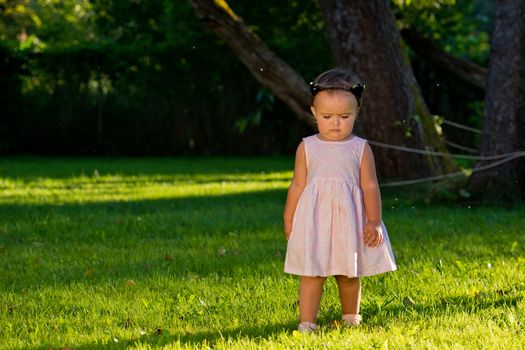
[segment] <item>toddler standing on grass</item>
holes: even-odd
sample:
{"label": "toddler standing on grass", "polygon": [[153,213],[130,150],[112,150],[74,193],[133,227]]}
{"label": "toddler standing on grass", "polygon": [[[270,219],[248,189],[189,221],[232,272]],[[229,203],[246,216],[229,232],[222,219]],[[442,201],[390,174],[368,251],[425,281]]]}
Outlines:
{"label": "toddler standing on grass", "polygon": [[386,230],[381,215],[381,200],[372,151],[365,140],[351,133],[361,105],[361,97],[365,86],[343,69],[332,69],[321,74],[309,85],[313,96],[311,109],[318,127],[318,134],[304,138],[297,148],[293,180],[289,188],[284,213],[285,236],[288,241],[284,272],[301,276],[299,294],[300,331],[313,331],[317,329],[316,320],[324,282],[328,276],[335,276],[337,282],[342,309],[342,321],[348,325],[358,325],[362,319],[359,313],[361,291],[359,278],[396,270],[396,265]]}

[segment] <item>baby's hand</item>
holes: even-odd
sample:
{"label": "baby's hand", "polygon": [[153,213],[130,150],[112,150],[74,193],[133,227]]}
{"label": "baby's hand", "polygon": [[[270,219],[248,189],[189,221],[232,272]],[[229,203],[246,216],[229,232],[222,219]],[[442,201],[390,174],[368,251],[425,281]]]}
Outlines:
{"label": "baby's hand", "polygon": [[383,235],[381,227],[381,221],[370,221],[366,223],[364,228],[364,232],[363,236],[365,244],[369,247],[376,247],[383,242]]}

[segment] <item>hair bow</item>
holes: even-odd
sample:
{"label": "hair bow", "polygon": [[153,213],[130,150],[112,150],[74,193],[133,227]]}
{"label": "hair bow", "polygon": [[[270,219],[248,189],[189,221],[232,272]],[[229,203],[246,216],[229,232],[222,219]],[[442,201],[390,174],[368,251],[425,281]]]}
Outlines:
{"label": "hair bow", "polygon": [[357,83],[348,88],[334,87],[321,87],[319,84],[312,81],[313,82],[309,82],[309,87],[312,94],[314,96],[321,91],[326,90],[334,89],[347,91],[351,93],[356,97],[359,106],[363,91],[364,92],[366,85],[363,83]]}

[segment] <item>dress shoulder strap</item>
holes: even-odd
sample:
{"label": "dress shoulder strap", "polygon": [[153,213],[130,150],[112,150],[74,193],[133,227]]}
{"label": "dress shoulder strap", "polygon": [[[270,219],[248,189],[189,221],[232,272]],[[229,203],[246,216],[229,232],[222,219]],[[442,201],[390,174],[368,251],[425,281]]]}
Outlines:
{"label": "dress shoulder strap", "polygon": [[313,136],[304,137],[303,139],[305,152],[307,169],[309,168],[310,162],[309,158],[311,157],[311,151],[314,146],[315,148],[315,138],[314,140],[315,135],[311,135]]}

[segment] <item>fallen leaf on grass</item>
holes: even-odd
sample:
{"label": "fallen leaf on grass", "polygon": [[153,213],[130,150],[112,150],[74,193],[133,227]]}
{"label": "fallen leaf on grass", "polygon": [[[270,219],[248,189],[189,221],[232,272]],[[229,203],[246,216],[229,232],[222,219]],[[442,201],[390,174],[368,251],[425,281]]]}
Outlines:
{"label": "fallen leaf on grass", "polygon": [[134,285],[135,283],[134,281],[130,279],[131,280],[127,280],[127,286],[130,287]]}
{"label": "fallen leaf on grass", "polygon": [[338,329],[342,327],[343,323],[341,321],[337,320],[333,320],[330,325],[332,327],[330,328]]}

